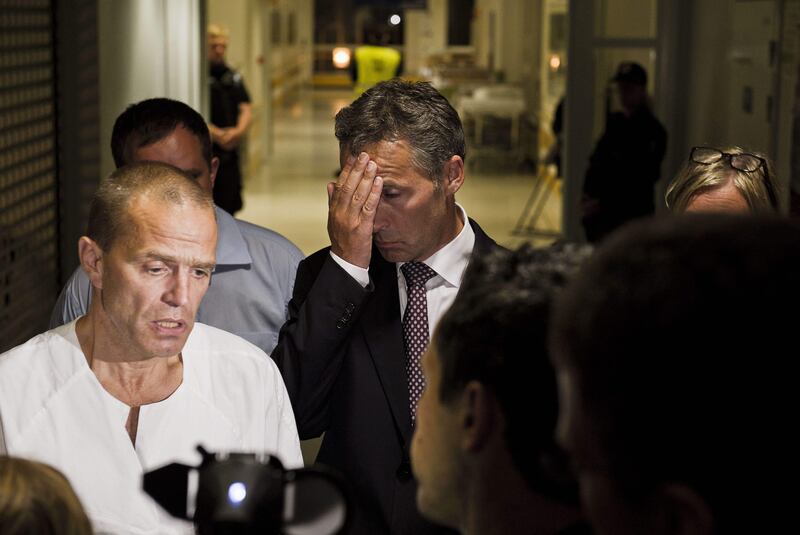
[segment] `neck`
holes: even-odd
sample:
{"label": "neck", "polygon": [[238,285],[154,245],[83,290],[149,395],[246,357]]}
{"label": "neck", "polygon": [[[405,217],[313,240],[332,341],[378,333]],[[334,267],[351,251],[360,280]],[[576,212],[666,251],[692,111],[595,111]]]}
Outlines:
{"label": "neck", "polygon": [[468,488],[462,516],[463,520],[460,531],[465,535],[515,534],[538,535],[554,535],[576,523],[580,518],[577,509],[554,502],[531,490],[525,481],[508,459],[509,463],[496,463],[479,471],[479,475]]}
{"label": "neck", "polygon": [[132,407],[153,403],[164,400],[180,386],[183,376],[182,354],[165,357],[155,357],[129,354],[125,350],[127,345],[113,343],[109,337],[102,334],[106,331],[103,319],[98,319],[98,314],[91,312],[79,320],[76,325],[76,333],[83,353],[89,366],[104,389],[117,399]]}
{"label": "neck", "polygon": [[446,219],[449,223],[443,227],[440,240],[440,244],[436,251],[441,249],[457,237],[463,228],[467,221],[462,220],[462,211],[455,205],[455,201],[451,201],[446,207],[447,215]]}

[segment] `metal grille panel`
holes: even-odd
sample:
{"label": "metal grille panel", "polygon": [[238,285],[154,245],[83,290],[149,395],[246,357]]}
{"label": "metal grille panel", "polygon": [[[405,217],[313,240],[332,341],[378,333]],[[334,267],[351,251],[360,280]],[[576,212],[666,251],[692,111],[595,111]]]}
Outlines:
{"label": "metal grille panel", "polygon": [[53,14],[50,0],[0,0],[0,353],[45,330],[57,290],[58,232],[57,224],[56,139],[54,80]]}

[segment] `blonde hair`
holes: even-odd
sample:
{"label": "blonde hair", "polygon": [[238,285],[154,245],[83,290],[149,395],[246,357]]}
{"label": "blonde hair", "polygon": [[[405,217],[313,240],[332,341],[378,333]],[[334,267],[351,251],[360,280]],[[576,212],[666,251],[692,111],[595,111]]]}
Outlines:
{"label": "blonde hair", "polygon": [[225,26],[214,23],[210,23],[207,27],[207,33],[209,37],[221,37],[228,38],[230,33],[229,29]]}
{"label": "blonde hair", "polygon": [[700,164],[689,159],[670,183],[665,196],[666,205],[672,212],[682,213],[696,196],[725,185],[731,182],[742,195],[753,213],[775,213],[779,212],[778,190],[771,163],[763,154],[746,151],[739,147],[721,147],[720,152],[736,155],[746,152],[762,159],[766,164],[751,172],[742,171],[731,167],[729,158],[723,158],[716,162],[707,164]]}
{"label": "blonde hair", "polygon": [[91,524],[80,502],[66,478],[59,471],[45,464],[22,459],[0,456],[0,532],[4,535],[92,535]]}

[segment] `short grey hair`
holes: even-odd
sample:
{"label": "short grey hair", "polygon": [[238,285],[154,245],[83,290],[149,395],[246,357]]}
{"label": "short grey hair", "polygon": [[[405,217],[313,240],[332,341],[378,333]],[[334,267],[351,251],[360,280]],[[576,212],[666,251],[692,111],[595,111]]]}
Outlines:
{"label": "short grey hair", "polygon": [[102,180],[92,199],[86,234],[106,252],[122,234],[122,230],[127,224],[129,207],[133,200],[144,197],[155,199],[174,205],[189,203],[202,208],[207,208],[215,215],[213,200],[209,193],[203,190],[189,174],[169,164],[158,162],[140,162],[121,167]]}
{"label": "short grey hair", "polygon": [[338,112],[335,118],[335,133],[340,145],[340,152],[348,151],[354,156],[367,147],[381,141],[405,141],[410,145],[412,165],[420,172],[432,180],[436,186],[440,186],[444,164],[457,154],[464,161],[466,154],[465,138],[462,124],[456,111],[445,98],[427,82],[411,82],[397,79],[379,83],[368,90],[352,103]]}

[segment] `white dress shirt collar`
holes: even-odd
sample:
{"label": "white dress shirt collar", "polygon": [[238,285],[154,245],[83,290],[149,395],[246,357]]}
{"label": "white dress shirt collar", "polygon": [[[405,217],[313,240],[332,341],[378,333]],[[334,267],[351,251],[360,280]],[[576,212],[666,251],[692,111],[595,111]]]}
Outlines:
{"label": "white dress shirt collar", "polygon": [[[457,236],[423,262],[435,271],[444,281],[446,285],[455,288],[459,288],[464,272],[468,265],[475,242],[475,234],[470,224],[466,212],[462,206],[456,203],[458,214],[463,223],[463,227]],[[398,277],[403,278],[400,268],[404,263],[400,262],[396,264]]]}

